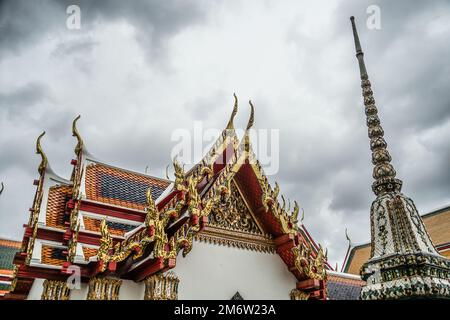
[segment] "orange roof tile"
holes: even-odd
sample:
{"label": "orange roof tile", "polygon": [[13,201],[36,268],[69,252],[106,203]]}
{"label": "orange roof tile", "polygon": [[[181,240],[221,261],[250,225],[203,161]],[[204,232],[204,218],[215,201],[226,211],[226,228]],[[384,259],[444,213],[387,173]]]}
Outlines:
{"label": "orange roof tile", "polygon": [[87,247],[83,246],[82,248],[85,260],[88,261],[90,257],[97,255],[98,249]]}
{"label": "orange roof tile", "polygon": [[46,216],[46,225],[52,227],[61,229],[65,229],[64,222],[64,215],[67,195],[71,192],[72,188],[71,186],[54,186],[49,189],[49,193],[48,198]]}
{"label": "orange roof tile", "polygon": [[0,246],[5,247],[14,248],[19,249],[21,247],[21,243],[22,242],[13,240],[5,239],[0,239]]}
{"label": "orange roof tile", "polygon": [[86,195],[88,199],[101,202],[139,210],[144,210],[146,203],[146,193],[149,187],[151,187],[153,197],[156,198],[165,190],[170,183],[169,181],[144,175],[97,163],[91,163],[86,168],[86,175],[85,179]]}
{"label": "orange roof tile", "polygon": [[[112,221],[106,221],[108,228],[109,232],[114,235],[124,236],[125,233],[131,230],[137,226],[127,224],[111,222]],[[100,229],[101,219],[96,219],[91,217],[85,216],[83,216],[83,220],[85,229],[91,231],[100,232]]]}
{"label": "orange roof tile", "polygon": [[68,261],[67,260],[65,256],[63,255],[62,251],[64,251],[64,249],[57,248],[45,245],[42,245],[41,256],[41,263],[46,264],[58,266],[62,266],[64,262]]}

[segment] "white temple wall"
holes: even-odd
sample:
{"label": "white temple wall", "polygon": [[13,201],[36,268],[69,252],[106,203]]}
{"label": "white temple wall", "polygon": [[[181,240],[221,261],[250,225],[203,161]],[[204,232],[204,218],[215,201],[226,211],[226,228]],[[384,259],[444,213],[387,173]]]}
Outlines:
{"label": "white temple wall", "polygon": [[80,283],[80,288],[78,289],[73,289],[70,291],[70,295],[69,299],[72,300],[86,300],[88,292],[88,284],[86,283]]}
{"label": "white temple wall", "polygon": [[276,254],[265,253],[212,244],[195,241],[191,252],[184,258],[179,254],[176,267],[172,269],[180,280],[178,294],[178,299],[231,299],[237,290],[244,299],[290,299],[290,291],[296,287],[296,279],[288,270],[281,258]]}
{"label": "white temple wall", "polygon": [[[203,299],[207,300],[216,299],[231,299],[235,293],[239,292],[244,299],[290,299],[289,293],[296,287],[296,279],[288,270],[285,264],[277,254],[265,253],[194,241],[192,251],[184,258],[179,254],[176,267],[172,270],[179,278],[178,299]],[[119,295],[119,300],[143,300],[146,286],[143,282],[137,283],[131,280],[122,280]],[[44,279],[35,279],[28,296],[28,300],[41,300]],[[88,283],[80,283],[80,289],[71,289],[70,294],[70,300],[85,300],[88,293]]]}
{"label": "white temple wall", "polygon": [[144,298],[145,289],[145,285],[143,282],[137,283],[131,280],[122,280],[122,282],[119,293],[119,300],[143,300]]}
{"label": "white temple wall", "polygon": [[35,278],[34,281],[27,297],[27,300],[40,300],[41,298],[42,293],[43,289],[43,282],[46,280],[44,279]]}

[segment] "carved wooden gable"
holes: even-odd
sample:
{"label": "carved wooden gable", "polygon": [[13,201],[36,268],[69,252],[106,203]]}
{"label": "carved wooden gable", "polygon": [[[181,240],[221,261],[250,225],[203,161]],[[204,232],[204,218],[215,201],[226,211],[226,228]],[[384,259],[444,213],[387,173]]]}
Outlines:
{"label": "carved wooden gable", "polygon": [[226,201],[217,203],[214,207],[209,216],[209,222],[205,229],[196,237],[200,240],[235,247],[261,251],[270,252],[274,252],[274,246],[271,236],[263,232],[249,207],[246,202],[234,180],[230,183],[230,196]]}

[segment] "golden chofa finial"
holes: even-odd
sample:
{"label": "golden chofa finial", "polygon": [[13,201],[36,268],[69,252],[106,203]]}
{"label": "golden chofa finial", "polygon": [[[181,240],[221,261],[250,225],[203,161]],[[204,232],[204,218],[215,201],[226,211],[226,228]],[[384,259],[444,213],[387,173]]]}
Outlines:
{"label": "golden chofa finial", "polygon": [[292,217],[293,221],[296,221],[297,223],[298,219],[299,210],[299,206],[297,202],[298,201],[294,201],[294,208],[292,213]]}
{"label": "golden chofa finial", "polygon": [[169,165],[170,167],[169,163],[166,167],[165,173],[166,175],[166,179],[169,180],[170,180],[169,173]]}
{"label": "golden chofa finial", "polygon": [[152,189],[150,186],[147,190],[146,195],[146,202],[148,207],[153,207],[155,204],[152,193]]}
{"label": "golden chofa finial", "polygon": [[251,111],[248,123],[246,129],[247,130],[248,130],[253,126],[254,122],[254,107],[251,101],[252,100],[249,100],[250,108],[251,106]]}
{"label": "golden chofa finial", "polygon": [[73,120],[72,129],[72,135],[77,138],[77,144],[75,148],[75,153],[78,157],[83,148],[83,141],[77,129],[76,124],[79,119],[80,119],[81,115],[79,115]]}
{"label": "golden chofa finial", "polygon": [[48,164],[48,161],[46,156],[43,150],[40,142],[41,138],[45,135],[45,131],[43,131],[38,137],[36,143],[36,154],[39,154],[41,157],[41,162],[38,168],[38,171],[41,176],[44,172]]}
{"label": "golden chofa finial", "polygon": [[235,100],[233,110],[226,128],[229,129],[233,129],[234,127],[233,120],[234,122],[234,117],[236,116],[238,109],[238,101],[237,97],[235,93],[233,93],[234,99]]}
{"label": "golden chofa finial", "polygon": [[345,230],[345,235],[348,242],[348,246],[351,247],[352,245],[351,239],[350,238],[348,234],[347,227]]}

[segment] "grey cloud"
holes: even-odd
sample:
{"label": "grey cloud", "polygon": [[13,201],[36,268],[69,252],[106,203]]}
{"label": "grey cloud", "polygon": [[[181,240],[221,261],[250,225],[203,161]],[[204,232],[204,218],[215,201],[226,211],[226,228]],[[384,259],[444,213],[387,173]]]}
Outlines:
{"label": "grey cloud", "polygon": [[[90,151],[107,162],[142,172],[150,165],[150,174],[164,176],[165,166],[170,163],[171,133],[178,128],[192,129],[194,120],[202,120],[204,127],[224,128],[233,104],[232,92],[236,90],[240,105],[235,127],[244,128],[248,118],[248,98],[252,99],[256,107],[255,128],[280,129],[280,172],[269,179],[279,181],[283,193],[292,200],[297,200],[306,212],[305,224],[315,239],[329,247],[331,261],[341,262],[348,246],[343,232],[347,226],[355,244],[370,240],[369,208],[375,196],[371,193],[372,169],[361,91],[349,17],[355,14],[366,60],[386,137],[399,178],[404,180],[403,192],[414,199],[420,211],[424,213],[449,201],[450,178],[448,138],[450,134],[449,57],[449,29],[444,27],[450,10],[449,1],[354,1],[341,2],[321,30],[312,30],[319,36],[311,36],[300,18],[284,22],[284,17],[308,4],[280,2],[266,3],[262,7],[278,17],[275,27],[283,26],[283,50],[298,52],[293,61],[273,61],[271,66],[262,66],[257,79],[249,77],[247,82],[241,79],[247,66],[236,66],[233,70],[215,69],[213,62],[223,66],[230,58],[226,50],[215,60],[208,60],[209,70],[201,71],[218,73],[214,83],[206,83],[196,72],[203,64],[201,51],[191,63],[194,68],[186,70],[196,85],[176,87],[187,78],[180,70],[167,68],[175,55],[183,55],[186,43],[197,46],[211,33],[225,44],[241,35],[219,38],[234,30],[232,25],[247,19],[258,2],[237,5],[224,2],[203,6],[205,2],[167,1],[78,1],[82,11],[82,29],[76,34],[65,29],[66,7],[71,1],[3,2],[0,15],[0,59],[30,52],[49,38],[56,40],[51,57],[58,60],[72,58],[74,75],[81,71],[85,77],[59,79],[66,91],[42,75],[42,82],[29,82],[26,74],[16,74],[22,86],[11,86],[3,79],[0,116],[15,111],[15,117],[0,117],[0,178],[7,182],[5,192],[0,199],[0,213],[13,211],[22,214],[0,228],[0,235],[20,236],[22,223],[32,199],[32,182],[39,159],[34,154],[34,141],[39,131],[46,129],[48,133],[43,143],[53,168],[61,175],[68,176],[75,143],[70,133],[71,120],[81,111],[80,130]],[[145,70],[123,74],[124,82],[97,77],[93,52],[102,45],[102,38],[95,31],[112,23],[126,21],[134,28],[136,42],[143,48],[152,75]],[[256,59],[272,49],[266,45],[277,41],[268,33],[261,48],[257,41],[247,41],[241,56],[248,54]],[[370,31],[365,26],[366,8],[377,3],[381,8],[382,30]],[[91,79],[101,79],[106,90],[97,94],[77,82],[92,84]],[[247,23],[262,29],[271,21],[253,16]],[[193,34],[180,46],[176,46],[176,35],[186,31]],[[275,84],[267,68],[286,70]],[[430,25],[442,26],[440,33],[430,34]],[[22,189],[27,191],[18,199],[11,195]],[[320,18],[324,7],[318,7],[314,14]]]}
{"label": "grey cloud", "polygon": [[[18,54],[20,50],[26,47],[38,39],[45,41],[46,37],[51,30],[59,25],[59,29],[65,28],[65,10],[55,2],[42,0],[34,1],[26,1],[21,0],[17,1],[2,1],[0,4],[0,60],[9,54]],[[58,21],[63,21],[64,23],[58,24]]]}
{"label": "grey cloud", "polygon": [[85,38],[87,39],[76,40],[71,42],[63,42],[59,44],[58,45],[53,52],[54,55],[64,57],[75,54],[89,54],[98,43],[89,38]]}
{"label": "grey cloud", "polygon": [[21,116],[24,112],[28,112],[29,108],[43,100],[48,94],[48,89],[40,83],[28,83],[23,86],[13,91],[0,93],[0,111],[5,112],[8,116],[12,118],[16,116]]}
{"label": "grey cloud", "polygon": [[[80,0],[75,2],[70,0],[59,1],[55,0],[30,1],[19,0],[15,1],[3,1],[0,8],[0,59],[7,54],[13,53],[17,54],[24,47],[38,41],[45,41],[46,37],[53,37],[55,30],[68,37],[79,34],[87,34],[99,24],[105,24],[121,20],[126,21],[135,27],[137,39],[142,46],[153,59],[164,57],[163,53],[166,49],[167,39],[183,27],[202,20],[204,14],[200,3],[195,1],[170,0],[166,1],[153,1],[137,0],[132,2],[116,0],[104,1],[88,1]],[[81,13],[81,29],[76,31],[66,29],[66,7],[74,4],[79,5]]]}

